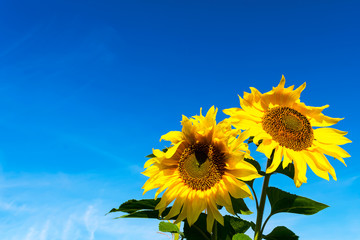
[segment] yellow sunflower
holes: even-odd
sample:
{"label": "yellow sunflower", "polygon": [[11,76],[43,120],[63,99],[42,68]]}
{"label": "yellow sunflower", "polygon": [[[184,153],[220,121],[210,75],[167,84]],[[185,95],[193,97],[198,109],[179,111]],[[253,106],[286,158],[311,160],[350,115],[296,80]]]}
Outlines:
{"label": "yellow sunflower", "polygon": [[230,120],[236,128],[249,131],[249,135],[254,137],[253,141],[258,144],[260,140],[262,140],[256,151],[264,153],[269,159],[274,149],[274,155],[272,163],[266,170],[267,174],[275,171],[282,161],[283,168],[287,167],[289,163],[294,163],[295,171],[294,181],[297,188],[307,181],[306,175],[307,165],[320,177],[329,180],[328,172],[336,181],[335,170],[330,164],[324,154],[336,158],[346,165],[343,159],[351,156],[339,146],[337,146],[352,142],[344,136],[347,132],[327,127],[335,124],[342,119],[329,117],[322,114],[322,110],[329,106],[317,107],[306,106],[299,98],[307,83],[302,84],[299,88],[293,90],[294,86],[285,88],[285,79],[283,75],[278,86],[266,93],[262,94],[255,88],[251,88],[251,93],[244,93],[244,98],[239,97],[241,108],[233,108],[224,110],[224,113],[230,115]]}
{"label": "yellow sunflower", "polygon": [[241,133],[240,130],[231,129],[231,124],[226,120],[216,124],[217,109],[211,107],[205,117],[201,114],[190,119],[183,115],[182,120],[182,131],[172,131],[162,136],[160,140],[171,141],[172,145],[167,151],[153,150],[154,157],[147,161],[143,167],[147,169],[142,173],[149,178],[143,186],[144,193],[155,188],[159,188],[155,194],[155,198],[164,191],[161,200],[156,207],[161,214],[170,203],[174,201],[171,209],[165,219],[169,219],[177,215],[176,224],[186,218],[190,226],[195,223],[201,213],[205,210],[207,214],[207,229],[210,233],[215,219],[223,225],[225,221],[217,208],[217,204],[225,207],[229,213],[234,214],[230,196],[240,198],[252,197],[250,190],[243,181],[249,181],[262,176],[257,173],[257,169],[243,159],[249,156],[249,151],[244,141],[249,135],[245,132]]}

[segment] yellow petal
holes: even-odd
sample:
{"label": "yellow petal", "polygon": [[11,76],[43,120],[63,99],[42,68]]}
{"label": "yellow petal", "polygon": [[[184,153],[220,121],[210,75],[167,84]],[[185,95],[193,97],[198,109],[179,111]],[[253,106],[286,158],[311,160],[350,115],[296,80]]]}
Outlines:
{"label": "yellow petal", "polygon": [[254,168],[251,164],[244,161],[241,161],[241,163],[239,163],[235,166],[238,166],[234,169],[228,169],[225,174],[230,174],[237,178],[238,178],[244,181],[250,181],[256,178],[259,178],[263,176],[261,175],[259,175],[255,167]]}
{"label": "yellow petal", "polygon": [[[259,119],[259,117],[261,118],[263,116],[264,112],[258,109],[253,106],[253,101],[250,101],[246,99],[239,97],[240,101],[240,104],[245,113],[246,113],[250,116],[256,119]],[[239,111],[238,114],[240,113]]]}
{"label": "yellow petal", "polygon": [[156,157],[161,159],[162,158],[165,156],[165,153],[162,151],[158,149],[153,149],[153,153]]}
{"label": "yellow petal", "polygon": [[285,169],[291,162],[292,164],[292,160],[288,153],[286,148],[283,148],[283,154],[284,156],[282,164],[283,169]]}
{"label": "yellow petal", "polygon": [[216,117],[218,109],[213,106],[208,110],[208,111],[206,115],[203,123],[202,123],[204,127],[208,128],[209,127],[214,127],[212,126],[216,125]]}
{"label": "yellow petal", "polygon": [[308,118],[311,125],[311,126],[316,127],[324,127],[333,125],[343,119],[344,118],[333,118],[326,116],[325,115],[321,113],[324,109],[329,107],[329,105],[325,105],[321,107],[317,107],[307,106],[304,103],[300,102],[295,102],[297,103],[293,105],[294,109],[298,111],[304,115]]}
{"label": "yellow petal", "polygon": [[[224,109],[223,112],[228,115],[233,116],[237,115],[239,112],[243,112],[244,111],[240,108],[231,108],[227,109]],[[232,120],[231,118],[230,120]]]}
{"label": "yellow petal", "polygon": [[264,109],[271,104],[275,105],[286,106],[290,106],[294,103],[299,99],[301,93],[305,87],[306,83],[302,84],[300,87],[293,91],[293,87],[285,88],[284,87],[285,83],[285,79],[283,75],[282,78],[278,86],[276,87],[271,91],[262,95],[262,100]]}
{"label": "yellow petal", "polygon": [[211,211],[210,209],[208,212],[206,221],[207,225],[207,230],[210,234],[212,231],[212,230],[214,222],[214,216]]}
{"label": "yellow petal", "polygon": [[182,181],[180,180],[178,176],[171,176],[173,177],[169,177],[164,181],[158,180],[158,182],[162,182],[163,183],[160,188],[159,188],[155,194],[155,198],[157,198],[158,194],[159,194],[163,191],[168,188],[171,188],[169,189],[176,187],[180,189],[183,189],[178,185],[182,185]]}
{"label": "yellow petal", "polygon": [[182,129],[182,133],[183,133],[187,141],[191,143],[191,144],[195,143],[195,136],[194,134],[192,122],[185,116],[183,114],[181,123],[183,127]]}
{"label": "yellow petal", "polygon": [[313,152],[309,152],[310,156],[312,157],[314,161],[317,165],[317,166],[323,170],[328,171],[335,181],[336,180],[337,180],[336,174],[334,169],[331,164],[330,164],[328,160],[323,153],[315,151],[311,151]]}
{"label": "yellow petal", "polygon": [[183,187],[176,187],[172,186],[172,187],[167,189],[162,196],[161,200],[160,201],[155,208],[155,210],[159,210],[160,215],[165,209],[179,194],[185,190]]}
{"label": "yellow petal", "polygon": [[229,176],[225,174],[223,177],[223,180],[228,189],[230,194],[235,198],[244,198],[248,197],[252,198],[252,196],[250,190],[244,182],[240,181],[233,177]]}
{"label": "yellow petal", "polygon": [[173,146],[169,148],[168,149],[168,150],[165,154],[166,159],[167,158],[170,158],[174,155],[178,148],[183,142],[184,141],[181,141],[179,142]]}
{"label": "yellow petal", "polygon": [[289,96],[287,100],[288,102],[284,104],[289,105],[299,99],[302,91],[304,90],[306,86],[306,82],[303,83],[303,84],[289,94]]}
{"label": "yellow petal", "polygon": [[323,143],[328,144],[342,145],[347,143],[351,143],[351,141],[347,138],[343,136],[347,134],[347,132],[342,131],[332,128],[319,128],[314,130],[314,138],[318,141]]}
{"label": "yellow petal", "polygon": [[350,156],[345,150],[340,147],[336,145],[334,145],[324,144],[317,141],[314,141],[314,145],[321,150],[321,152],[325,153],[327,155],[334,157],[339,160],[346,166],[345,162],[344,162],[343,158],[350,157]]}
{"label": "yellow petal", "polygon": [[[328,173],[332,176],[334,180],[337,180],[335,171],[326,158],[322,153],[319,153],[315,151],[316,152],[307,152],[307,154],[313,161],[316,166],[320,171],[324,171]],[[316,173],[311,165],[309,163],[309,167]],[[328,180],[329,180],[327,175],[327,178],[324,178]]]}
{"label": "yellow petal", "polygon": [[303,159],[302,154],[295,151],[291,151],[290,156],[292,156],[293,161],[295,169],[295,173],[294,180],[296,187],[300,187],[302,183],[306,183],[307,182],[306,173],[307,168],[306,161]]}
{"label": "yellow petal", "polygon": [[279,145],[276,141],[270,140],[265,140],[258,146],[257,151],[264,153],[267,158],[270,158],[273,150]]}
{"label": "yellow petal", "polygon": [[232,121],[232,123],[236,128],[244,130],[256,127],[259,127],[258,123],[255,122],[251,120],[243,118],[237,118],[237,119]]}
{"label": "yellow petal", "polygon": [[173,205],[168,214],[165,218],[167,220],[168,220],[177,215],[181,212],[180,211],[185,199],[180,197],[177,197],[175,200]]}
{"label": "yellow petal", "polygon": [[306,162],[315,174],[320,177],[324,179],[329,180],[329,177],[328,172],[318,167],[318,166],[313,158],[310,153],[306,151],[302,151],[304,152],[303,155],[302,155]]}
{"label": "yellow petal", "polygon": [[242,142],[243,142],[251,136],[250,133],[251,132],[247,130],[242,132],[241,132],[238,137],[237,140],[238,138],[239,143]]}
{"label": "yellow petal", "polygon": [[141,173],[146,176],[151,177],[157,174],[157,172],[158,174],[160,170],[158,164],[157,165],[153,165],[149,167]]}
{"label": "yellow petal", "polygon": [[278,146],[275,150],[273,160],[271,165],[267,168],[266,173],[271,173],[275,171],[277,169],[281,162],[283,155],[283,148],[282,146]]}
{"label": "yellow petal", "polygon": [[258,128],[258,132],[250,135],[254,136],[253,141],[255,144],[258,144],[260,140],[271,139],[273,138],[261,128]]}
{"label": "yellow petal", "polygon": [[157,158],[152,158],[148,160],[147,160],[144,165],[144,167],[145,169],[149,167],[156,162],[157,162]]}
{"label": "yellow petal", "polygon": [[189,206],[189,203],[186,201],[185,200],[181,211],[174,223],[176,224],[184,220],[187,216],[187,210]]}
{"label": "yellow petal", "polygon": [[233,209],[231,199],[229,194],[222,180],[221,180],[218,185],[217,192],[215,197],[216,199],[216,203],[221,206],[225,206],[228,212],[234,215],[235,214]]}
{"label": "yellow petal", "polygon": [[195,190],[192,197],[193,198],[191,198],[187,200],[191,202],[191,207],[188,208],[187,216],[188,215],[187,219],[190,227],[193,223],[195,223],[201,213],[206,207],[206,200],[202,198],[199,197],[200,193],[199,195]]}
{"label": "yellow petal", "polygon": [[318,114],[320,115],[314,116],[310,119],[310,124],[315,127],[325,127],[333,125],[337,123],[341,120],[343,120],[343,118],[333,118],[326,116],[322,114]]}
{"label": "yellow petal", "polygon": [[163,140],[169,141],[175,144],[179,142],[184,140],[184,134],[182,132],[178,131],[171,131],[166,134],[161,136],[160,141]]}
{"label": "yellow petal", "polygon": [[222,216],[217,208],[216,203],[215,205],[215,200],[211,198],[207,198],[207,209],[209,213],[209,215],[212,214],[217,221],[222,225],[224,225],[224,220],[223,216]]}

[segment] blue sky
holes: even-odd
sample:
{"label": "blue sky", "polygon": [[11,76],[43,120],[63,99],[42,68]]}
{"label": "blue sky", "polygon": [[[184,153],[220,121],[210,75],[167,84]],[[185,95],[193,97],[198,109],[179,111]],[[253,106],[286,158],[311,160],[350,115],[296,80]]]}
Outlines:
{"label": "blue sky", "polygon": [[[191,116],[199,113],[200,106],[206,110],[213,105],[221,109],[239,106],[237,95],[249,90],[251,86],[265,92],[276,86],[284,73],[288,85],[298,86],[306,81],[307,87],[300,98],[307,104],[313,106],[331,105],[324,113],[332,117],[346,117],[335,127],[349,132],[348,136],[354,143],[343,146],[351,155],[346,167],[336,160],[330,159],[337,172],[338,180],[327,182],[308,171],[308,183],[297,190],[291,180],[283,176],[274,176],[269,184],[327,204],[331,207],[313,216],[279,214],[270,220],[266,233],[278,225],[285,225],[306,240],[360,239],[359,225],[360,181],[358,110],[357,105],[360,60],[359,3],[354,1],[218,1],[14,1],[2,0],[0,4],[0,129],[0,239],[53,240],[104,239],[169,239],[157,232],[157,221],[132,219],[113,220],[116,214],[104,216],[110,209],[131,198],[143,198],[141,187],[147,178],[140,174],[147,154],[154,148],[169,146],[166,142],[159,142],[160,136],[171,130],[180,130],[181,114]],[[254,153],[255,157],[264,165],[265,161],[262,155]],[[154,192],[149,192],[143,197],[152,199]],[[218,113],[218,121],[226,116],[222,113]],[[255,186],[260,190],[260,182]]]}

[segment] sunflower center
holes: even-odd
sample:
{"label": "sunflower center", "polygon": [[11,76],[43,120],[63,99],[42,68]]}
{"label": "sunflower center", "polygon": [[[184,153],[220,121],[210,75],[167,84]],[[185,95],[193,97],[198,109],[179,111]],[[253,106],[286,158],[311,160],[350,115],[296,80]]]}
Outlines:
{"label": "sunflower center", "polygon": [[282,121],[285,127],[286,128],[293,131],[300,131],[303,127],[301,120],[295,116],[291,115],[284,115]]}
{"label": "sunflower center", "polygon": [[200,144],[193,144],[185,149],[182,154],[179,163],[179,170],[181,177],[185,183],[185,184],[195,190],[205,190],[209,189],[213,186],[220,181],[225,170],[225,165],[224,158],[223,154],[212,145]]}
{"label": "sunflower center", "polygon": [[291,108],[287,107],[275,107],[268,110],[265,114],[263,118],[262,125],[264,130],[276,141],[282,146],[292,149],[296,151],[300,151],[310,147],[314,139],[313,130],[307,118],[299,112]]}

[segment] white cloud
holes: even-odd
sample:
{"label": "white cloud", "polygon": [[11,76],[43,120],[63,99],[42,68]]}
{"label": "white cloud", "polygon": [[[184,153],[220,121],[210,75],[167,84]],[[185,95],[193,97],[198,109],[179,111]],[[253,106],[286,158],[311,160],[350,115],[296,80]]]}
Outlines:
{"label": "white cloud", "polygon": [[94,234],[96,230],[98,227],[98,219],[93,217],[95,216],[94,212],[94,208],[91,204],[87,209],[84,216],[84,223],[88,232],[90,236],[89,238],[90,240],[94,240]]}
{"label": "white cloud", "polygon": [[41,240],[45,240],[47,239],[47,235],[50,223],[49,219],[48,221],[46,221],[45,225],[44,225],[39,234],[39,238],[37,239]]}
{"label": "white cloud", "polygon": [[[105,190],[114,196],[111,197],[103,196],[99,197],[104,190],[104,186],[108,184],[107,180],[96,178],[90,175],[69,175],[61,173],[62,174],[47,174],[43,175],[39,174],[35,175],[27,174],[7,176],[3,176],[2,181],[6,187],[1,189],[2,196],[0,203],[0,220],[2,223],[0,226],[0,239],[9,240],[95,240],[109,239],[121,240],[140,239],[168,239],[168,237],[157,233],[158,220],[143,219],[112,219],[122,214],[105,215],[113,206],[114,198],[120,198],[121,188],[117,190],[112,185],[108,185],[109,189]],[[119,200],[116,204],[123,202],[123,200]],[[119,186],[119,182],[113,184]],[[92,192],[87,195],[86,192]]]}

